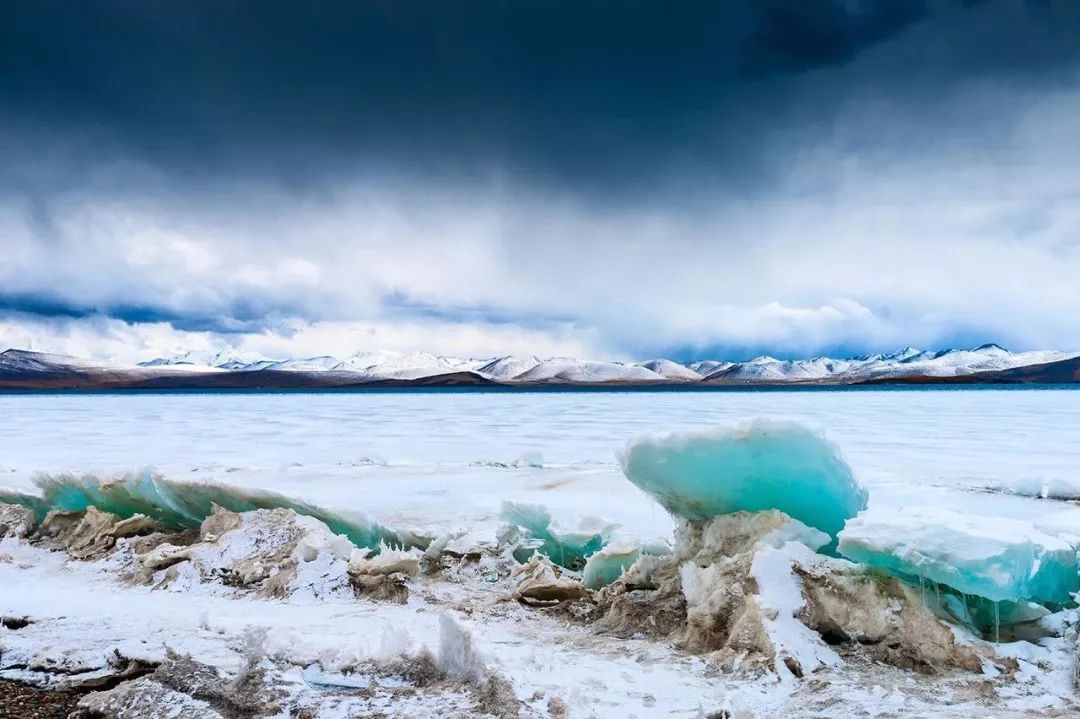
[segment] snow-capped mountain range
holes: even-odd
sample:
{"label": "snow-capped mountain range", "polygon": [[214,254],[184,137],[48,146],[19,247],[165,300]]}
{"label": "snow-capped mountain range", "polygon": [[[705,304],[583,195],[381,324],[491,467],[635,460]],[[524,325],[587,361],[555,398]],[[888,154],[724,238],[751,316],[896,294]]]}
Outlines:
{"label": "snow-capped mountain range", "polygon": [[934,381],[1050,364],[1080,358],[1080,353],[1045,351],[1013,353],[993,343],[974,348],[928,352],[909,347],[889,354],[875,354],[841,359],[825,357],[787,361],[763,355],[747,361],[700,360],[683,364],[663,358],[633,363],[585,360],[568,357],[511,356],[461,359],[422,352],[359,352],[345,358],[327,356],[287,359],[276,359],[232,352],[201,353],[191,352],[146,361],[134,366],[12,349],[0,354],[0,379],[24,376],[96,375],[127,376],[139,381],[160,378],[198,383],[200,377],[210,386],[238,386],[239,378],[287,377],[283,386],[303,386],[307,378],[321,386],[347,386],[377,382],[438,384],[442,382],[460,384],[550,385],[660,385],[664,384],[753,385],[800,384],[853,384],[896,381]]}

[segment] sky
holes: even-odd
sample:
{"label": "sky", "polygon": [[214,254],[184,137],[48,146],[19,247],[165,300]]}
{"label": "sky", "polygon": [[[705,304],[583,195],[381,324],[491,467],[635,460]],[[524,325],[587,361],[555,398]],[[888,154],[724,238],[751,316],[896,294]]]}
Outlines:
{"label": "sky", "polygon": [[388,350],[479,356],[530,354],[619,359],[848,355],[913,346],[931,349],[996,342],[1013,350],[1080,348],[1080,3],[1027,0],[843,0],[670,2],[369,0],[335,1],[125,0],[0,0],[0,345],[135,361],[182,352],[226,349],[278,358]]}

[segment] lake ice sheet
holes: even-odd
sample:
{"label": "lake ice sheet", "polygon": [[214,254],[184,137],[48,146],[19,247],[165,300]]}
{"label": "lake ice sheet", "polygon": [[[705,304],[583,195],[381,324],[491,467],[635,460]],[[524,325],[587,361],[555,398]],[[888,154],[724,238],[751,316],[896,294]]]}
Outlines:
{"label": "lake ice sheet", "polygon": [[324,507],[362,511],[388,526],[495,531],[503,500],[546,505],[556,520],[570,525],[582,516],[599,516],[621,524],[623,531],[646,537],[669,537],[673,524],[665,512],[625,480],[614,456],[630,437],[646,432],[699,430],[755,416],[790,418],[816,428],[838,445],[870,496],[870,509],[909,506],[953,507],[966,514],[1030,520],[1048,534],[1077,533],[1080,510],[1065,504],[960,489],[1077,483],[1080,466],[1080,390],[863,390],[855,391],[677,393],[469,393],[0,395],[5,430],[0,436],[0,486],[31,491],[36,472],[90,474],[108,477],[150,466],[172,479],[219,482],[280,492]]}

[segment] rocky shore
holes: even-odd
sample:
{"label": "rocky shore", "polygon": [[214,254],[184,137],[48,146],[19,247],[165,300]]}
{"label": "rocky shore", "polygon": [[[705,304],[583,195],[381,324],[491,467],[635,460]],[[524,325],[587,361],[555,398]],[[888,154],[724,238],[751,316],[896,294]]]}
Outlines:
{"label": "rocky shore", "polygon": [[78,701],[84,693],[72,691],[53,691],[10,680],[0,680],[0,719],[66,719],[77,710]]}

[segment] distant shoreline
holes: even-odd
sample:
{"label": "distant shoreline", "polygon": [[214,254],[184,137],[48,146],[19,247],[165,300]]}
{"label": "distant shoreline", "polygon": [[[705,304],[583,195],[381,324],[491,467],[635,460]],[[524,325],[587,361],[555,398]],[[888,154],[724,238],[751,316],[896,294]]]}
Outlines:
{"label": "distant shoreline", "polygon": [[662,385],[537,385],[451,386],[430,385],[422,386],[373,386],[365,385],[334,387],[306,386],[278,387],[183,387],[161,388],[139,387],[29,387],[0,386],[0,396],[111,395],[276,395],[377,394],[633,394],[668,393],[699,394],[722,393],[755,393],[872,392],[935,391],[1030,390],[1041,391],[1080,390],[1080,383],[1039,383],[1025,382],[989,383],[895,383],[819,384],[701,385],[693,383]]}

